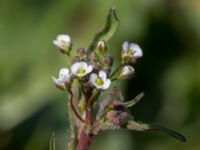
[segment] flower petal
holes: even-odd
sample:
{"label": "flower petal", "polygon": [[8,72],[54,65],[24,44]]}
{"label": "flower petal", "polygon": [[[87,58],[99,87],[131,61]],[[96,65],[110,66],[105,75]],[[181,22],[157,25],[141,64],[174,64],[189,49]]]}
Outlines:
{"label": "flower petal", "polygon": [[139,46],[138,44],[132,43],[130,45],[130,49],[135,51],[134,55],[132,56],[135,58],[139,58],[143,56],[143,54],[142,50]]}
{"label": "flower petal", "polygon": [[77,63],[72,64],[71,68],[71,72],[74,74],[77,74],[77,70],[81,67],[81,64],[79,62],[75,62]]}
{"label": "flower petal", "polygon": [[99,71],[99,77],[105,82],[107,76],[105,72],[103,71]]}
{"label": "flower petal", "polygon": [[97,78],[97,74],[93,73],[90,75],[90,80],[92,84],[96,84],[96,82],[95,82]]}
{"label": "flower petal", "polygon": [[80,61],[82,62],[79,62],[81,68],[85,69],[86,71],[88,67],[88,66],[86,62]]}
{"label": "flower petal", "polygon": [[59,76],[67,76],[68,78],[69,74],[69,69],[67,68],[61,68],[60,73],[59,71]]}
{"label": "flower petal", "polygon": [[53,40],[53,44],[59,48],[62,49],[64,49],[64,46],[57,40]]}
{"label": "flower petal", "polygon": [[60,41],[65,41],[66,43],[70,43],[70,36],[66,34],[61,34],[57,36],[57,40]]}
{"label": "flower petal", "polygon": [[[53,82],[54,82],[55,86],[58,87],[59,89],[65,90],[66,88],[65,84],[63,79],[61,79],[62,77],[57,79],[58,78],[52,77]],[[63,76],[64,77],[64,76]]]}
{"label": "flower petal", "polygon": [[129,43],[130,42],[126,41],[122,44],[122,50],[126,52],[129,50]]}
{"label": "flower petal", "polygon": [[91,72],[92,72],[93,68],[93,66],[91,65],[89,65],[86,71],[87,74]]}
{"label": "flower petal", "polygon": [[111,84],[111,80],[110,79],[106,79],[106,80],[102,89],[104,89],[104,90],[108,88],[109,88],[110,84]]}

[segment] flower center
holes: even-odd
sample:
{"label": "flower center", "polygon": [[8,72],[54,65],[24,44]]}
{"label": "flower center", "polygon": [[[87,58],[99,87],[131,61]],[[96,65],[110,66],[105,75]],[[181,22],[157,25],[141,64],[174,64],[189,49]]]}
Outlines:
{"label": "flower center", "polygon": [[85,69],[81,68],[79,68],[77,72],[79,74],[84,74],[85,73]]}
{"label": "flower center", "polygon": [[132,55],[136,52],[135,51],[130,49],[129,51],[128,49],[128,55]]}
{"label": "flower center", "polygon": [[104,82],[101,78],[97,78],[96,83],[96,84],[100,86],[104,84]]}
{"label": "flower center", "polygon": [[62,39],[61,42],[63,44],[67,43],[65,41],[65,40]]}

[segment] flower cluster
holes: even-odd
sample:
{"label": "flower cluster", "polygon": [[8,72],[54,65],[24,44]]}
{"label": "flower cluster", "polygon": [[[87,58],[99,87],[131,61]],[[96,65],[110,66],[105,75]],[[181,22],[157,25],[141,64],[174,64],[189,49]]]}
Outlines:
{"label": "flower cluster", "polygon": [[[73,81],[73,79],[78,78],[81,82],[86,83],[87,81],[87,85],[91,87],[95,88],[98,90],[105,90],[110,87],[111,83],[111,81],[118,79],[119,80],[123,80],[128,78],[132,76],[134,72],[134,69],[130,64],[134,63],[138,58],[142,57],[143,53],[141,49],[138,45],[134,43],[124,42],[122,45],[121,56],[122,62],[118,68],[110,75],[111,69],[112,71],[113,58],[111,55],[106,53],[107,47],[105,41],[100,41],[97,45],[96,50],[93,52],[88,51],[84,48],[80,48],[78,49],[76,54],[73,59],[72,65],[69,68],[71,69],[66,68],[62,68],[60,71],[59,76],[58,78],[52,77],[53,80],[56,86],[57,87],[63,90],[64,90],[68,89],[70,85]],[[58,47],[61,51],[63,53],[70,55],[70,52],[72,48],[72,44],[70,40],[70,36],[62,34],[57,36],[56,40],[53,41],[53,44]],[[115,77],[114,77],[117,72],[119,74]]]}
{"label": "flower cluster", "polygon": [[[106,24],[103,30],[96,34],[91,44],[88,49],[84,48],[79,48],[75,51],[71,52],[73,47],[70,36],[65,34],[58,35],[54,41],[53,39],[53,44],[59,49],[62,54],[66,54],[71,61],[69,66],[61,68],[58,78],[52,77],[54,83],[57,88],[69,92],[68,106],[70,126],[70,141],[68,145],[68,150],[89,150],[89,146],[94,136],[105,130],[119,129],[123,128],[131,130],[144,131],[157,131],[165,133],[184,142],[186,141],[185,137],[178,133],[172,130],[159,125],[147,124],[135,121],[133,117],[128,110],[128,108],[133,106],[145,95],[141,93],[133,99],[129,101],[125,101],[121,92],[118,88],[114,87],[112,91],[99,102],[98,101],[100,94],[109,88],[114,81],[128,79],[134,75],[135,70],[133,67],[137,60],[143,56],[143,52],[138,44],[126,41],[122,43],[121,50],[121,61],[115,69],[113,66],[113,56],[109,54],[109,48],[107,43],[114,35],[118,27],[119,22],[115,12],[115,8],[111,8],[108,15]],[[96,109],[97,107],[97,111],[93,111]]]}

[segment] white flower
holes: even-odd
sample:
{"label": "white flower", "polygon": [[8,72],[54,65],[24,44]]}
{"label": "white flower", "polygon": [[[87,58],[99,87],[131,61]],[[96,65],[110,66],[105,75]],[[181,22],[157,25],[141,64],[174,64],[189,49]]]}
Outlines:
{"label": "white flower", "polygon": [[59,73],[59,77],[58,78],[52,77],[54,84],[59,88],[64,90],[65,88],[66,90],[66,84],[70,82],[71,78],[71,76],[69,70],[66,68],[62,68]]}
{"label": "white flower", "polygon": [[127,42],[129,41],[125,41],[122,45],[122,59],[130,58],[135,59],[142,57],[143,55],[142,49],[140,48],[138,44],[132,43]]}
{"label": "white flower", "polygon": [[108,77],[107,76],[105,72],[103,71],[99,71],[99,74],[98,75],[94,73],[90,75],[90,81],[97,89],[101,89],[104,90],[108,88],[109,88],[110,84],[111,84],[111,80],[106,78]]}
{"label": "white flower", "polygon": [[70,53],[68,52],[72,49],[71,48],[70,36],[69,36],[65,34],[60,34],[62,35],[58,35],[56,39],[57,40],[53,40],[53,44],[58,47],[61,51],[61,52],[66,53]]}
{"label": "white flower", "polygon": [[121,69],[119,76],[116,78],[123,80],[123,79],[127,79],[127,78],[131,77],[131,76],[134,72],[135,71],[133,67],[129,65],[125,66]]}
{"label": "white flower", "polygon": [[73,74],[79,77],[82,77],[90,73],[90,71],[91,73],[93,69],[92,65],[88,65],[86,62],[80,61],[82,62],[78,62],[74,63],[71,67],[71,70],[72,74]]}

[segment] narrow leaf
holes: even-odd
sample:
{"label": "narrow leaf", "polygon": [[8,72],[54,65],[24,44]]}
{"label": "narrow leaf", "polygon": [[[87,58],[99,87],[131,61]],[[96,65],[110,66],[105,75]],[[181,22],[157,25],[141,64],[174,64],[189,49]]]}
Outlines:
{"label": "narrow leaf", "polygon": [[167,128],[160,125],[155,124],[151,124],[139,123],[135,121],[131,120],[132,121],[129,121],[127,125],[127,129],[129,129],[137,131],[156,131],[164,133],[179,140],[183,142],[186,142],[186,138],[181,134],[177,132],[172,130],[172,129]]}
{"label": "narrow leaf", "polygon": [[150,125],[150,127],[149,131],[157,131],[162,132],[179,140],[183,142],[186,142],[186,138],[181,134],[171,129],[164,127],[160,125],[159,125],[154,124]]}
{"label": "narrow leaf", "polygon": [[139,94],[132,100],[124,103],[127,108],[130,107],[134,106],[135,105],[144,97],[144,93],[141,93]]}
{"label": "narrow leaf", "polygon": [[116,32],[118,28],[119,24],[119,21],[116,15],[116,12],[114,7],[112,8],[111,8],[107,17],[106,23],[103,29],[104,30],[102,30],[96,34],[90,46],[89,45],[89,50],[92,51],[94,51],[99,41],[105,41],[107,43],[113,36]]}

